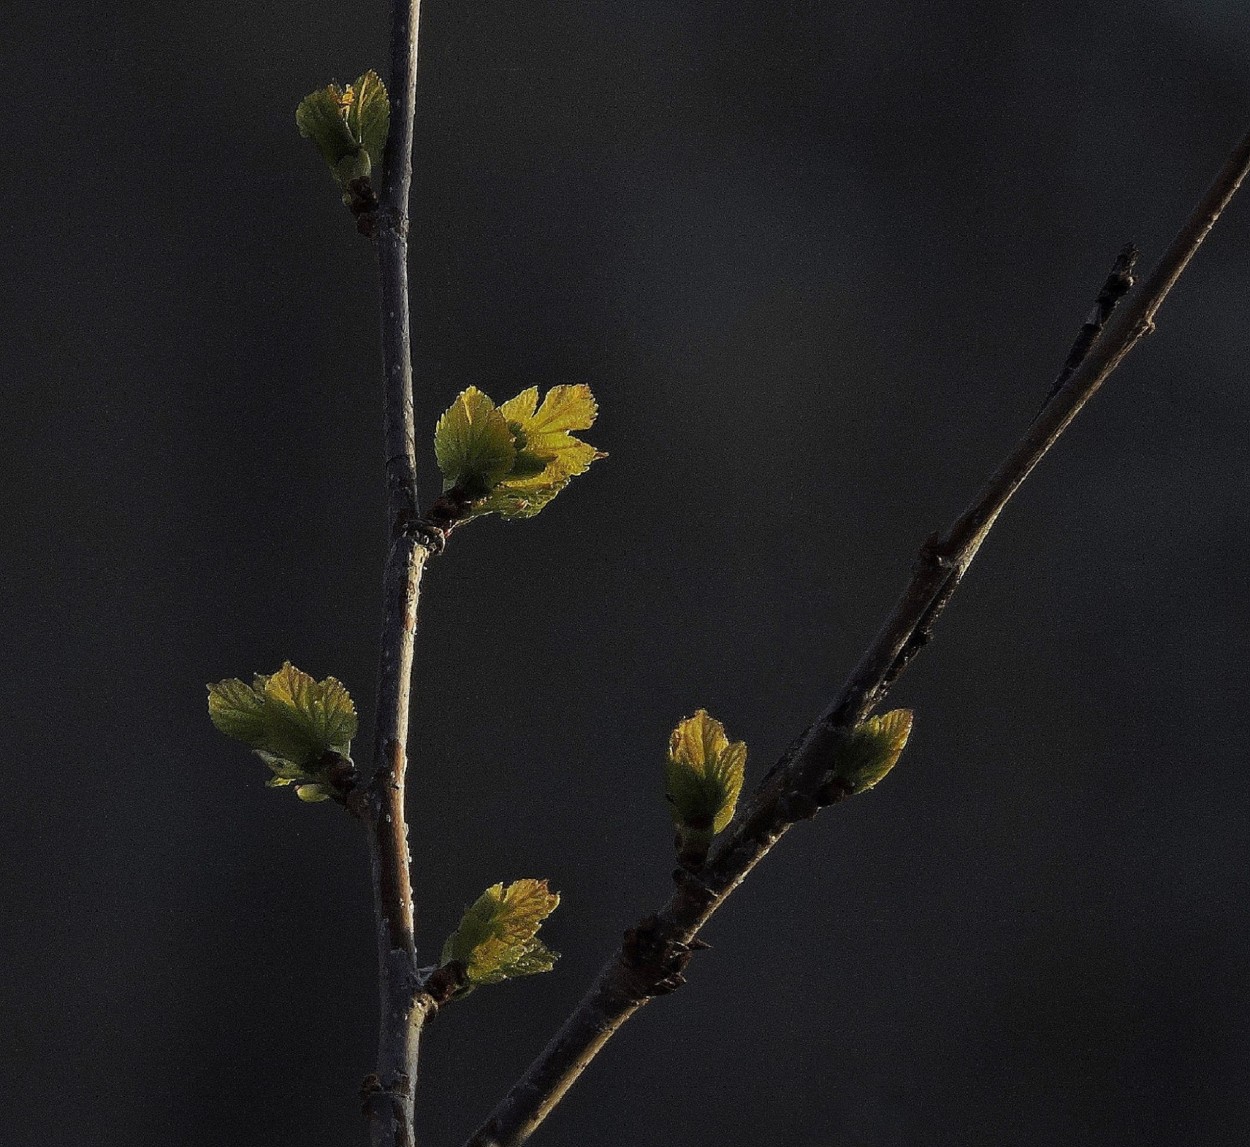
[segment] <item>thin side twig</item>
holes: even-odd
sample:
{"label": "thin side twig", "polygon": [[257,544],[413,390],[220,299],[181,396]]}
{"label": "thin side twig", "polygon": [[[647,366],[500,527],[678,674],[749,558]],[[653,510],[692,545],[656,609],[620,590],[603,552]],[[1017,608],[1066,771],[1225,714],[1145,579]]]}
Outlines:
{"label": "thin side twig", "polygon": [[829,768],[840,739],[874,710],[920,644],[916,635],[930,629],[1007,502],[1093,394],[1152,326],[1158,309],[1250,169],[1250,133],[1246,133],[1144,285],[1119,308],[1100,336],[1091,340],[1081,363],[1072,371],[972,503],[945,533],[924,544],[911,580],[895,608],[835,698],[763,780],[697,876],[678,871],[676,892],[663,908],[626,932],[624,941],[547,1047],[466,1143],[466,1147],[513,1147],[526,1141],[615,1032],[648,1000],[679,987],[702,927],[795,821],[813,816],[820,806],[847,795],[830,784]]}
{"label": "thin side twig", "polygon": [[420,1033],[428,1010],[419,985],[404,796],[412,666],[420,581],[431,547],[415,527],[418,522],[407,259],[407,242],[420,0],[393,0],[391,12],[391,127],[383,162],[382,190],[373,228],[379,265],[382,352],[385,378],[384,401],[385,474],[390,545],[383,578],[383,621],[373,748],[375,771],[364,801],[356,802],[369,842],[377,928],[380,1016],[377,1064],[362,1091],[371,1147],[414,1147],[413,1110]]}

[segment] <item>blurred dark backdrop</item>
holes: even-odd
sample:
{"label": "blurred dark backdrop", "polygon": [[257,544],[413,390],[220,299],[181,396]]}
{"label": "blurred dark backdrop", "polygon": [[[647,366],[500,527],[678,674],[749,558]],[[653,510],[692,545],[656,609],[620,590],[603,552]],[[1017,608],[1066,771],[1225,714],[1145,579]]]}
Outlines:
{"label": "blurred dark backdrop", "polygon": [[[425,1039],[419,1122],[427,1145],[457,1144],[539,1049],[626,925],[667,895],[670,827],[657,789],[666,734],[679,717],[705,705],[749,743],[755,779],[836,688],[895,597],[921,539],[953,517],[1033,414],[1117,249],[1132,238],[1153,262],[1250,117],[1250,10],[1235,0],[1060,2],[430,0],[424,13],[411,256],[423,480],[436,488],[429,439],[436,414],[470,382],[502,399],[528,385],[589,381],[603,406],[593,440],[612,454],[533,523],[468,528],[428,575],[418,652],[411,812],[423,955],[431,960],[465,904],[494,880],[546,875],[566,897],[549,935],[565,956],[555,974],[479,993],[441,1018]],[[1,592],[7,784],[0,808],[0,1139],[17,1147],[341,1147],[362,1141],[353,1091],[373,1060],[375,981],[365,853],[345,815],[263,789],[264,768],[209,727],[203,683],[292,661],[346,681],[371,719],[383,539],[375,264],[292,113],[306,91],[386,61],[382,3],[0,3],[0,54],[10,90],[3,215],[5,566]],[[918,712],[912,748],[883,788],[794,832],[715,922],[687,989],[643,1012],[610,1047],[540,1134],[548,1147],[1244,1144],[1250,1137],[1250,923],[1247,916],[1247,428],[1250,423],[1250,201],[1237,203],[1164,311],[1160,325],[1011,506],[928,651],[893,696]]]}

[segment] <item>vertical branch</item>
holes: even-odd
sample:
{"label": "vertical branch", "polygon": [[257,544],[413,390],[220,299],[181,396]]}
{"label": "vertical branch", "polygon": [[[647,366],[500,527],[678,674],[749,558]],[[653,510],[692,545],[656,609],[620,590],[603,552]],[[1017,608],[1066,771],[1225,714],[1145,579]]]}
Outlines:
{"label": "vertical branch", "polygon": [[397,537],[417,516],[417,502],[409,302],[407,271],[408,207],[410,195],[414,126],[419,0],[392,0],[391,61],[391,126],[384,155],[382,189],[376,220],[376,238],[380,278],[381,330],[385,383],[384,424],[388,510],[392,537]]}
{"label": "vertical branch", "polygon": [[375,772],[363,811],[369,842],[377,923],[380,1011],[377,1071],[366,1080],[363,1096],[372,1147],[411,1147],[419,1038],[425,1017],[424,997],[419,997],[404,793],[412,663],[420,580],[430,549],[416,533],[417,500],[407,264],[408,211],[414,120],[419,0],[392,0],[390,97],[392,112],[375,233],[379,266],[384,389],[385,474],[390,545],[383,578],[384,602],[374,747]]}

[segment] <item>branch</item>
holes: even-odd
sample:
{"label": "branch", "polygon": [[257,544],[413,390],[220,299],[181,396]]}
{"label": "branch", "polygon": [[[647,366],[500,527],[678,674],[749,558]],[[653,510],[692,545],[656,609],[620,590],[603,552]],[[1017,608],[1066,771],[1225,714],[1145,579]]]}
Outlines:
{"label": "branch", "polygon": [[970,506],[944,534],[925,542],[910,582],[886,622],[836,697],[763,780],[698,876],[678,870],[676,890],[666,906],[626,932],[624,941],[548,1046],[469,1140],[465,1147],[516,1147],[531,1135],[610,1038],[650,998],[673,990],[684,982],[683,970],[698,946],[700,929],[795,821],[814,816],[819,807],[849,795],[829,781],[830,762],[841,737],[870,714],[920,647],[1007,502],[1089,399],[1141,338],[1151,331],[1159,307],[1250,169],[1250,132],[1240,142],[1144,286],[1117,311],[1104,331],[1078,337],[1080,365],[1061,374],[1058,389]]}
{"label": "branch", "polygon": [[368,833],[377,924],[380,1018],[377,1065],[362,1091],[372,1147],[412,1147],[414,1094],[420,1033],[431,1003],[420,991],[415,955],[414,924],[404,797],[412,662],[421,574],[432,548],[418,527],[407,259],[407,240],[417,58],[419,0],[392,0],[390,95],[392,102],[391,128],[384,156],[382,191],[373,226],[379,264],[383,364],[385,375],[384,433],[388,523],[391,540],[383,578],[383,620],[374,741],[375,772],[365,799],[354,802]]}

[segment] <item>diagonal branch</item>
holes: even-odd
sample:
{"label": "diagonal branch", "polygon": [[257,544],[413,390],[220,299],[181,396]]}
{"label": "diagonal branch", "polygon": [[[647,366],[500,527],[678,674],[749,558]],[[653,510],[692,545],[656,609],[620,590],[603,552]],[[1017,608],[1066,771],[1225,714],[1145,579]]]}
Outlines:
{"label": "diagonal branch", "polygon": [[874,710],[925,638],[1007,502],[1089,399],[1141,338],[1152,330],[1156,312],[1250,169],[1250,132],[1239,143],[1145,284],[1118,309],[1100,335],[1095,331],[1081,363],[1072,370],[977,497],[945,533],[926,542],[903,596],[838,694],[761,783],[697,877],[678,870],[676,890],[667,905],[632,928],[553,1040],[469,1140],[465,1147],[516,1147],[530,1136],[614,1033],[646,1002],[679,986],[703,925],[796,820],[812,817],[819,807],[848,795],[829,783],[828,770],[839,739]]}
{"label": "diagonal branch", "polygon": [[391,126],[383,163],[382,193],[373,226],[379,264],[382,349],[385,379],[384,402],[385,471],[390,545],[383,578],[383,623],[378,678],[374,755],[375,772],[365,799],[353,801],[368,834],[377,924],[380,1011],[377,1069],[366,1081],[362,1094],[372,1147],[412,1147],[414,1094],[420,1033],[427,1013],[427,998],[419,992],[404,794],[412,666],[420,579],[431,549],[417,529],[417,500],[407,260],[407,240],[417,58],[419,0],[392,0],[390,91],[392,105]]}
{"label": "diagonal branch", "polygon": [[[1119,303],[1134,285],[1133,271],[1140,253],[1134,245],[1128,244],[1120,252],[1094,303],[1042,405],[1042,411],[1076,372],[1100,337]],[[912,659],[930,640],[937,620],[953,596],[970,561],[966,561],[950,569],[942,585],[912,629],[886,674],[883,684],[887,690],[901,674]]]}

